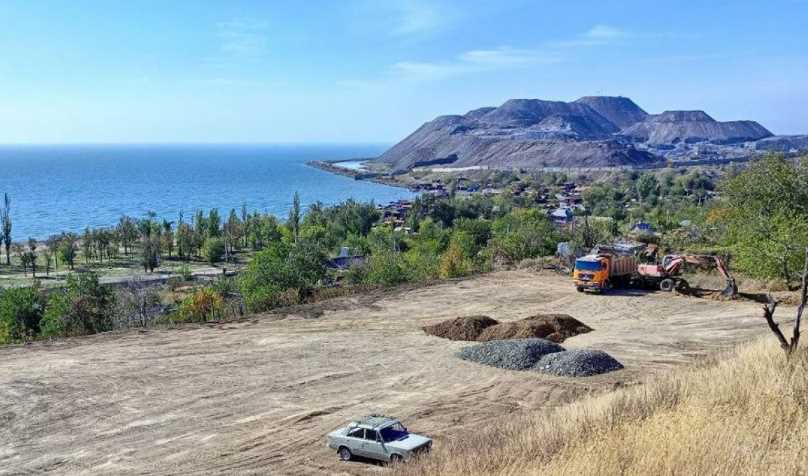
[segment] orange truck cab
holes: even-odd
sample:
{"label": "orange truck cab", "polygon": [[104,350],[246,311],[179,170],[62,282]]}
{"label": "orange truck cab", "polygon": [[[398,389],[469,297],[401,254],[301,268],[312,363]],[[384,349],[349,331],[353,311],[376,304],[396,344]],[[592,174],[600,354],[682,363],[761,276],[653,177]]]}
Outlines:
{"label": "orange truck cab", "polygon": [[634,256],[609,254],[594,254],[581,257],[576,260],[573,278],[576,288],[580,292],[587,290],[601,291],[618,285],[627,284],[635,273],[637,268],[637,263]]}

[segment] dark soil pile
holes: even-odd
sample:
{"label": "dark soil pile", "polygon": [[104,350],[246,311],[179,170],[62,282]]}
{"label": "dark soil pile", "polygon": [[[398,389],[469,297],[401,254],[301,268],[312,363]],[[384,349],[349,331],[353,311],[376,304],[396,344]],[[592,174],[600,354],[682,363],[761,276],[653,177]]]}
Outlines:
{"label": "dark soil pile", "polygon": [[498,321],[486,316],[470,316],[466,317],[461,317],[441,322],[433,325],[422,327],[427,334],[452,340],[476,341],[482,332],[489,327],[497,325]]}
{"label": "dark soil pile", "polygon": [[541,339],[518,339],[516,340],[504,340],[487,342],[463,348],[458,354],[461,359],[510,370],[525,370],[533,368],[542,358],[548,354],[561,352],[565,349],[554,343]]}
{"label": "dark soil pile", "polygon": [[581,350],[570,350],[548,354],[541,357],[537,362],[533,368],[537,370],[559,376],[578,377],[591,376],[622,369],[623,365],[611,356],[603,351],[579,349]]}
{"label": "dark soil pile", "polygon": [[542,338],[559,343],[572,336],[592,331],[592,329],[569,315],[563,314],[538,314],[519,321],[500,323],[486,328],[479,336],[477,340],[484,341],[531,338]]}

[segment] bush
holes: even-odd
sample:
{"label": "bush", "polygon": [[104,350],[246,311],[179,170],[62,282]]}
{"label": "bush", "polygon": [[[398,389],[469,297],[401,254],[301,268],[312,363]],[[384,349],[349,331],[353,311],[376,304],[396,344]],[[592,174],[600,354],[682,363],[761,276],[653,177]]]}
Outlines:
{"label": "bush", "polygon": [[301,295],[316,285],[326,274],[326,256],[316,244],[305,240],[295,244],[283,242],[274,242],[266,249],[256,254],[241,277],[239,286],[247,308],[251,311],[262,311],[286,304],[299,302]]}
{"label": "bush", "polygon": [[221,316],[224,306],[224,301],[221,295],[212,288],[203,288],[195,292],[190,296],[182,301],[177,312],[171,319],[174,322],[203,322],[216,319]]}
{"label": "bush", "polygon": [[193,275],[191,267],[187,264],[183,264],[177,268],[177,272],[184,282],[193,281]]}
{"label": "bush", "polygon": [[32,287],[16,288],[7,289],[0,294],[0,344],[4,344],[25,341],[32,339],[40,332],[40,327],[44,305],[44,299],[37,285]]}
{"label": "bush", "polygon": [[460,277],[468,275],[472,271],[473,267],[471,261],[467,258],[464,255],[460,245],[453,243],[447,250],[442,257],[440,263],[440,277],[446,279]]}
{"label": "bush", "polygon": [[220,262],[225,253],[225,243],[219,238],[211,237],[206,239],[203,245],[202,252],[203,256],[210,264],[214,264]]}
{"label": "bush", "polygon": [[405,263],[401,253],[392,251],[379,251],[371,256],[369,260],[366,278],[366,282],[372,284],[379,284],[387,286],[399,284],[408,280],[408,275],[405,268]]}
{"label": "bush", "polygon": [[50,298],[42,320],[42,335],[47,337],[62,336],[74,336],[87,335],[112,330],[113,326],[114,303],[114,297],[109,288],[100,284],[97,273],[89,272],[69,274],[64,290],[56,291]]}
{"label": "bush", "polygon": [[559,238],[558,233],[550,221],[538,210],[531,209],[527,210],[523,209],[514,211],[508,215],[497,220],[494,225],[494,236],[490,245],[495,256],[499,257],[510,263],[517,263],[524,259],[551,255],[555,253]]}

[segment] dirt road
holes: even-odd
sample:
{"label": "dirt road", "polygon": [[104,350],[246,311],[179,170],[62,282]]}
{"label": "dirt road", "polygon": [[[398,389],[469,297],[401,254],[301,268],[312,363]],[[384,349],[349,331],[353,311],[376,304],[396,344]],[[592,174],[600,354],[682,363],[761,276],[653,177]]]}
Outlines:
{"label": "dirt road", "polygon": [[[411,429],[441,438],[454,437],[480,421],[515,411],[562,404],[586,392],[601,391],[620,383],[633,383],[665,368],[767,332],[757,304],[745,302],[724,303],[665,294],[581,295],[564,277],[518,271],[497,273],[473,279],[366,298],[347,298],[328,304],[334,309],[313,320],[291,315],[283,320],[260,318],[242,323],[135,332],[0,349],[0,474],[53,472],[65,474],[287,474],[362,474],[384,472],[384,468],[364,463],[341,463],[324,445],[324,435],[353,417],[376,412],[400,416]],[[503,320],[522,318],[540,311],[566,312],[594,328],[594,332],[569,339],[564,346],[604,349],[626,365],[624,370],[583,380],[495,369],[459,360],[453,353],[466,344],[424,335],[419,326],[460,315],[484,314]]]}

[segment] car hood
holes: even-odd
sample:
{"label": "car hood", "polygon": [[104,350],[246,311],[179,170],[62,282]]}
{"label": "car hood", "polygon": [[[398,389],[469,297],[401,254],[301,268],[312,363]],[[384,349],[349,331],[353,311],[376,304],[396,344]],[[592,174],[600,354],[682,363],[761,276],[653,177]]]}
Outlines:
{"label": "car hood", "polygon": [[391,448],[408,451],[410,451],[423,445],[427,443],[431,442],[431,439],[423,436],[410,433],[405,438],[385,443],[385,445]]}

